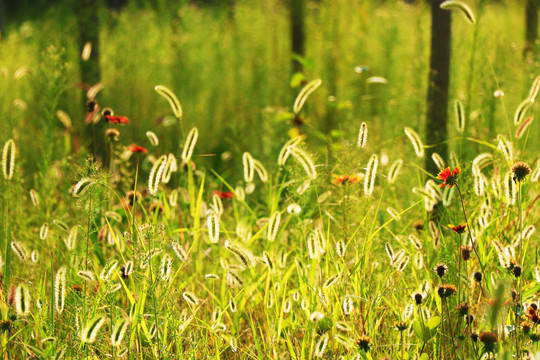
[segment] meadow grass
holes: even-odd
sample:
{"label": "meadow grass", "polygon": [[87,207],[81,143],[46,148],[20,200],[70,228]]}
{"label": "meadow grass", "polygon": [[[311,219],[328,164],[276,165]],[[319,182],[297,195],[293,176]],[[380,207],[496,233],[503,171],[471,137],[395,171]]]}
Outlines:
{"label": "meadow grass", "polygon": [[[237,2],[232,18],[226,10],[189,5],[153,10],[132,5],[119,13],[105,14],[100,33],[103,86],[95,101],[130,120],[95,114],[102,129],[91,134],[107,145],[103,162],[91,158],[84,127],[86,94],[80,89],[74,19],[64,16],[66,9],[50,8],[45,17],[10,26],[0,45],[2,137],[1,250],[1,351],[4,359],[64,358],[367,359],[448,359],[525,358],[538,350],[540,272],[536,236],[539,164],[535,113],[538,88],[538,63],[521,58],[521,8],[517,2],[492,2],[475,9],[476,26],[454,15],[451,100],[462,104],[450,109],[450,157],[433,159],[448,174],[427,174],[422,170],[424,148],[433,145],[423,132],[429,35],[428,7],[391,2],[337,1],[309,5],[304,86],[291,79],[286,7],[280,1]],[[303,126],[292,126],[294,117],[302,119]],[[493,32],[500,27],[515,31]]]}

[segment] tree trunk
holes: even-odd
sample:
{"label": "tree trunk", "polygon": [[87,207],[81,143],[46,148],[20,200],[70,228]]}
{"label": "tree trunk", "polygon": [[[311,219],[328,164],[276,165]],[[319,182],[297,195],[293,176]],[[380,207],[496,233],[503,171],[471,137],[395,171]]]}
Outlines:
{"label": "tree trunk", "polygon": [[536,53],[537,46],[536,42],[538,38],[538,0],[527,0],[525,10],[526,31],[526,35],[524,51],[524,57],[528,57],[530,55],[534,56]]}
{"label": "tree trunk", "polygon": [[0,0],[0,39],[3,37],[4,33],[4,1],[2,0]]}
{"label": "tree trunk", "polygon": [[426,138],[428,143],[436,145],[434,147],[426,149],[425,170],[432,174],[436,174],[439,170],[430,156],[436,151],[443,159],[448,159],[448,147],[445,141],[447,138],[447,118],[449,77],[451,42],[451,12],[440,9],[440,5],[444,0],[432,0],[431,5],[432,22],[431,29],[431,49],[429,78],[427,102],[426,131]]}
{"label": "tree trunk", "polygon": [[[305,12],[305,0],[289,0],[290,4],[290,17],[291,39],[291,45],[292,53],[301,57],[305,57],[305,26],[304,22]],[[297,60],[293,58],[292,63],[294,73],[303,71],[302,63]]]}
{"label": "tree trunk", "polygon": [[[79,32],[79,55],[87,42],[91,43],[92,47],[90,58],[86,61],[80,57],[79,66],[80,64],[81,81],[83,84],[83,89],[92,86],[101,81],[101,74],[99,60],[99,25],[98,8],[99,0],[78,0],[75,9]],[[107,159],[106,152],[106,145],[104,139],[104,125],[102,121],[97,124],[87,124],[85,130],[85,137],[84,142],[89,152],[94,154],[97,160],[104,161]],[[83,100],[86,102],[86,95]]]}

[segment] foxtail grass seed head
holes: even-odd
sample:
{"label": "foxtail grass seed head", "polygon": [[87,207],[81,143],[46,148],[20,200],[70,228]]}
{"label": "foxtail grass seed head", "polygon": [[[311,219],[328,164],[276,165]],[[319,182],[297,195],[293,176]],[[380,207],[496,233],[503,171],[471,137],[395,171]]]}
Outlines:
{"label": "foxtail grass seed head", "polygon": [[159,144],[159,139],[155,133],[151,131],[147,131],[146,134],[147,137],[152,146],[158,146]]}
{"label": "foxtail grass seed head", "polygon": [[[462,103],[459,99],[454,102],[454,109],[456,116],[456,123],[457,131],[461,133],[463,133],[465,128],[465,122],[466,124],[465,117],[465,111]],[[444,168],[444,166],[438,166],[438,168]]]}
{"label": "foxtail grass seed head", "polygon": [[474,180],[474,188],[476,196],[480,197],[484,196],[487,183],[487,180],[482,173],[477,176],[473,176]]}
{"label": "foxtail grass seed head", "polygon": [[254,179],[255,168],[254,167],[253,162],[254,160],[250,153],[246,152],[245,152],[242,157],[243,166],[244,174],[244,179],[246,183],[252,183]]}
{"label": "foxtail grass seed head", "polygon": [[534,119],[533,116],[529,116],[520,124],[516,130],[515,134],[514,136],[518,139],[520,139],[527,131],[532,123],[533,119]]}
{"label": "foxtail grass seed head", "polygon": [[524,182],[526,178],[531,172],[531,167],[526,163],[522,161],[517,161],[519,162],[515,162],[511,169],[511,171],[513,174],[513,179],[514,181],[519,183]]}
{"label": "foxtail grass seed head", "polygon": [[307,238],[307,242],[308,252],[310,259],[318,259],[320,256],[320,248],[319,248],[317,236],[314,234],[309,234]]}
{"label": "foxtail grass seed head", "polygon": [[92,185],[96,184],[95,183],[92,179],[88,178],[83,178],[77,183],[73,189],[72,194],[73,197],[80,197],[84,195]]}
{"label": "foxtail grass seed head", "polygon": [[185,262],[187,259],[187,254],[183,247],[175,240],[174,239],[171,243],[171,246],[174,252],[178,258],[181,262]]}
{"label": "foxtail grass seed head", "polygon": [[78,227],[77,225],[71,228],[67,238],[64,239],[66,246],[68,249],[69,250],[74,250],[76,246],[78,237]]}
{"label": "foxtail grass seed head", "polygon": [[364,179],[364,195],[367,196],[371,196],[373,192],[375,180],[377,172],[378,164],[378,156],[375,154],[373,154],[370,159],[366,170],[366,175]]}
{"label": "foxtail grass seed head", "polygon": [[58,313],[60,314],[63,312],[65,304],[66,289],[67,285],[66,284],[66,271],[67,271],[65,267],[61,267],[56,273],[55,277],[54,292],[55,307]]}
{"label": "foxtail grass seed head", "polygon": [[28,252],[22,243],[15,241],[11,240],[11,248],[13,251],[21,261],[25,262],[28,258]]}
{"label": "foxtail grass seed head", "polygon": [[40,228],[40,238],[41,240],[45,240],[46,239],[48,235],[49,227],[48,223],[43,223],[41,227]]}
{"label": "foxtail grass seed head", "polygon": [[315,347],[315,357],[319,358],[323,357],[327,347],[329,339],[328,333],[324,333],[326,334],[321,335],[318,340]]}
{"label": "foxtail grass seed head", "polygon": [[252,162],[253,168],[263,183],[267,183],[268,181],[268,174],[266,169],[263,164],[259,161],[255,159],[252,159]]}
{"label": "foxtail grass seed head", "polygon": [[343,332],[352,332],[353,330],[349,324],[343,321],[337,321],[335,324],[337,329]]}
{"label": "foxtail grass seed head", "polygon": [[16,313],[21,316],[25,316],[29,314],[31,305],[31,299],[30,294],[28,288],[24,285],[20,283],[15,290],[14,299]]}
{"label": "foxtail grass seed head", "polygon": [[345,256],[346,252],[346,243],[342,240],[338,240],[340,241],[336,242],[336,253],[338,257],[342,258]]}
{"label": "foxtail grass seed head", "polygon": [[229,240],[226,240],[224,246],[225,248],[235,254],[240,261],[243,266],[243,267],[248,268],[252,267],[255,263],[255,261],[253,255],[247,250],[241,246],[237,243],[234,243]]}
{"label": "foxtail grass seed head", "polygon": [[354,309],[354,305],[352,297],[350,295],[346,295],[343,299],[342,306],[343,313],[346,315],[351,315]]}
{"label": "foxtail grass seed head", "polygon": [[401,159],[397,159],[399,160],[394,161],[389,171],[388,176],[387,178],[389,183],[393,184],[395,181],[403,163],[403,160]]}
{"label": "foxtail grass seed head", "polygon": [[121,342],[129,326],[129,320],[123,317],[116,321],[116,322],[114,326],[113,325],[113,330],[111,336],[111,342],[112,346],[117,347],[121,345]]}
{"label": "foxtail grass seed head", "polygon": [[162,280],[167,282],[170,278],[172,267],[172,259],[168,254],[164,255],[161,262],[160,271],[160,275]]}
{"label": "foxtail grass seed head", "polygon": [[[82,270],[77,272],[77,275],[81,278],[87,281],[95,281],[95,277],[92,271],[86,270]],[[58,273],[57,274],[58,276]],[[65,276],[65,273],[64,274]]]}
{"label": "foxtail grass seed head", "polygon": [[506,173],[504,180],[505,198],[505,203],[508,205],[515,205],[517,197],[517,189],[516,184],[513,180],[514,176],[513,172],[509,171],[511,172]]}
{"label": "foxtail grass seed head", "polygon": [[213,201],[212,207],[213,211],[220,216],[223,214],[223,203],[219,195],[218,194],[214,194],[212,197],[212,203]]}
{"label": "foxtail grass seed head", "polygon": [[92,343],[96,341],[98,333],[100,329],[105,323],[107,318],[103,315],[100,314],[95,316],[94,318],[87,322],[87,323],[81,332],[81,341],[84,343]]}
{"label": "foxtail grass seed head", "polygon": [[409,237],[408,237],[411,243],[417,251],[418,250],[422,250],[422,244],[418,238],[414,235],[409,235]]}
{"label": "foxtail grass seed head", "polygon": [[409,256],[405,256],[400,262],[396,263],[395,267],[398,272],[403,272],[407,266],[410,260],[410,258]]}
{"label": "foxtail grass seed head", "polygon": [[511,142],[507,140],[501,135],[499,135],[498,138],[498,144],[497,148],[503,155],[507,161],[512,161],[513,159],[513,147]]}
{"label": "foxtail grass seed head", "polygon": [[[167,159],[165,167],[160,181],[167,184],[170,181],[172,174],[178,170],[178,167],[176,158],[173,153],[169,153],[167,157]],[[170,206],[174,206],[176,205],[172,205]]]}
{"label": "foxtail grass seed head", "polygon": [[194,151],[194,149],[198,139],[198,129],[195,127],[191,129],[186,138],[186,142],[185,142],[181,156],[182,160],[182,164],[189,164],[190,161]]}
{"label": "foxtail grass seed head", "polygon": [[445,163],[443,159],[439,154],[435,152],[434,154],[433,152],[431,156],[433,161],[439,169],[441,169],[445,168]]}
{"label": "foxtail grass seed head", "polygon": [[443,2],[440,6],[441,9],[448,10],[456,10],[460,11],[465,18],[470,24],[475,25],[476,23],[476,18],[473,11],[472,10],[465,2],[457,0],[448,0]]}
{"label": "foxtail grass seed head", "polygon": [[288,314],[290,312],[292,304],[291,299],[288,297],[287,297],[284,302],[283,305],[283,312],[284,314]]}
{"label": "foxtail grass seed head", "polygon": [[84,61],[88,61],[90,58],[92,50],[92,43],[88,41],[84,44],[81,54],[81,59]]}
{"label": "foxtail grass seed head", "polygon": [[339,282],[339,274],[335,274],[337,275],[332,276],[327,279],[323,285],[323,287],[325,290],[330,288]]}
{"label": "foxtail grass seed head", "polygon": [[366,144],[367,143],[368,131],[367,124],[364,122],[362,122],[359,132],[357,144],[357,147],[363,148]]}
{"label": "foxtail grass seed head", "polygon": [[[413,314],[414,310],[414,303],[416,303],[416,299],[413,298],[414,302],[410,301],[405,307],[402,316],[404,320],[407,320],[411,318]],[[423,301],[423,298],[422,299]]]}
{"label": "foxtail grass seed head", "polygon": [[281,214],[279,211],[275,211],[271,216],[268,224],[267,233],[267,240],[271,242],[274,242],[277,236],[281,219]]}
{"label": "foxtail grass seed head", "polygon": [[537,76],[533,82],[529,92],[528,99],[531,103],[534,103],[538,94],[540,90],[540,76]]}
{"label": "foxtail grass seed head", "polygon": [[166,99],[169,103],[175,116],[179,119],[181,119],[183,114],[181,105],[178,99],[174,93],[168,88],[162,85],[158,85],[154,87],[155,91]]}
{"label": "foxtail grass seed head", "polygon": [[164,171],[167,164],[167,156],[163,155],[154,163],[151,169],[148,182],[148,187],[150,195],[156,196],[158,191],[159,183],[161,182]]}
{"label": "foxtail grass seed head", "polygon": [[310,154],[304,150],[300,148],[296,147],[289,147],[289,151],[290,151],[292,156],[297,160],[304,169],[307,175],[310,180],[315,180],[317,176],[316,168]]}
{"label": "foxtail grass seed head", "polygon": [[424,258],[422,253],[420,252],[416,252],[418,253],[415,253],[414,259],[413,259],[415,267],[420,270],[423,268],[424,262]]}
{"label": "foxtail grass seed head", "polygon": [[385,244],[385,249],[387,254],[391,261],[392,262],[394,261],[394,257],[395,255],[392,247],[388,242],[386,243]]}
{"label": "foxtail grass seed head", "polygon": [[244,282],[236,273],[231,270],[228,270],[226,274],[226,281],[227,285],[231,288],[243,287],[244,286]]}
{"label": "foxtail grass seed head", "polygon": [[211,243],[218,243],[219,239],[220,229],[220,218],[215,212],[211,211],[207,218],[207,225],[209,237]]}
{"label": "foxtail grass seed head", "polygon": [[274,271],[274,264],[269,254],[265,251],[264,250],[262,256],[263,262],[267,267],[269,271]]}
{"label": "foxtail grass seed head", "polygon": [[16,150],[15,143],[13,139],[9,139],[5,144],[3,149],[2,158],[2,168],[4,179],[8,181],[12,179],[14,174],[15,166]]}
{"label": "foxtail grass seed head", "polygon": [[291,153],[290,152],[289,147],[294,147],[299,144],[302,140],[301,136],[296,136],[287,141],[281,149],[278,158],[278,166],[284,166]]}
{"label": "foxtail grass seed head", "polygon": [[529,98],[527,98],[519,104],[514,115],[514,125],[516,126],[520,125],[525,117],[526,113],[533,103],[534,102],[531,102]]}
{"label": "foxtail grass seed head", "polygon": [[296,98],[293,107],[293,111],[295,115],[299,114],[305,102],[312,92],[313,92],[322,84],[322,80],[320,79],[316,79],[311,81],[306,85],[302,89]]}
{"label": "foxtail grass seed head", "polygon": [[229,308],[231,312],[236,313],[237,309],[237,305],[235,299],[231,297],[229,300]]}
{"label": "foxtail grass seed head", "polygon": [[416,153],[417,157],[423,157],[424,155],[424,147],[420,137],[413,129],[409,127],[405,127],[404,131],[407,136],[410,140]]}
{"label": "foxtail grass seed head", "polygon": [[189,292],[184,292],[183,291],[182,296],[187,303],[194,307],[198,306],[199,305],[199,301],[195,295],[193,293]]}
{"label": "foxtail grass seed head", "polygon": [[32,203],[36,208],[39,208],[40,203],[38,193],[33,189],[32,188],[29,192]]}
{"label": "foxtail grass seed head", "polygon": [[[105,281],[110,281],[114,274],[115,274],[118,267],[118,261],[116,260],[112,260],[108,262],[107,262],[103,268],[100,274],[100,278]],[[148,256],[148,257],[152,258],[149,256]]]}

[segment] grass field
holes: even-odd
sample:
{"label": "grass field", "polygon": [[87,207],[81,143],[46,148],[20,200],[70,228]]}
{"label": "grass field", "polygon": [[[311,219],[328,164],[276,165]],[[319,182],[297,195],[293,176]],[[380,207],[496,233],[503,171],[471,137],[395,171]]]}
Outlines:
{"label": "grass field", "polygon": [[[524,9],[520,1],[468,1],[478,21],[472,26],[459,11],[453,12],[452,62],[449,117],[449,159],[435,158],[436,165],[450,173],[432,174],[424,172],[424,150],[434,145],[424,132],[430,35],[429,5],[392,1],[344,0],[308,2],[304,82],[292,75],[287,8],[284,1],[237,1],[233,13],[222,7],[154,1],[154,7],[134,2],[117,14],[100,10],[101,89],[94,98],[102,109],[93,114],[96,124],[85,124],[87,94],[80,84],[77,25],[67,5],[50,6],[39,16],[8,21],[6,35],[0,41],[0,142],[2,146],[1,238],[0,347],[2,358],[175,359],[536,359],[540,338],[538,239],[537,233],[540,166],[536,101],[540,85],[538,60],[523,58]],[[453,107],[458,100],[465,113],[460,119]],[[90,156],[96,150],[105,156],[98,161]],[[114,109],[114,115],[100,112],[107,107]],[[89,140],[104,147],[95,150]]]}

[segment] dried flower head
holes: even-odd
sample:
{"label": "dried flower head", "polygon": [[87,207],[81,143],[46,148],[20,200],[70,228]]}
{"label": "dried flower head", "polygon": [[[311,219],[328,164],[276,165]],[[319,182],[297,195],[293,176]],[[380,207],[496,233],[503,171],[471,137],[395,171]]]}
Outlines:
{"label": "dried flower head", "polygon": [[529,334],[533,325],[531,322],[527,321],[522,321],[520,324],[521,330],[522,328],[523,333],[528,334]]}
{"label": "dried flower head", "polygon": [[368,336],[364,335],[360,335],[357,340],[356,343],[358,347],[362,350],[366,351],[366,352],[370,350],[371,339]]}
{"label": "dried flower head", "polygon": [[120,132],[118,129],[114,128],[110,128],[105,131],[105,136],[110,139],[113,140],[118,140],[119,135],[120,137]]}
{"label": "dried flower head", "polygon": [[443,299],[450,297],[456,294],[457,293],[457,289],[455,285],[449,284],[445,284],[440,286],[439,286],[437,291],[439,296]]}
{"label": "dried flower head", "polygon": [[440,263],[436,265],[435,264],[434,271],[436,272],[438,276],[442,278],[445,274],[447,272],[448,268],[445,263]]}
{"label": "dried flower head", "polygon": [[522,161],[518,161],[512,166],[511,170],[513,174],[513,178],[515,182],[523,182],[526,178],[531,172],[531,170],[530,166],[526,163]]}
{"label": "dried flower head", "polygon": [[448,168],[441,170],[436,179],[443,180],[443,183],[439,185],[439,187],[443,187],[447,186],[450,188],[456,185],[460,171],[461,171],[459,167],[457,167],[452,171],[450,167],[446,167]]}
{"label": "dried flower head", "polygon": [[424,294],[420,292],[417,292],[412,295],[412,297],[413,299],[417,305],[421,305],[425,296]]}
{"label": "dried flower head", "polygon": [[460,249],[461,258],[465,261],[469,260],[473,251],[473,249],[471,246],[467,245],[463,246],[461,246]]}
{"label": "dried flower head", "polygon": [[468,314],[470,309],[470,307],[468,303],[464,302],[457,305],[456,309],[457,309],[460,316],[464,316]]}
{"label": "dried flower head", "polygon": [[412,227],[417,231],[422,231],[424,228],[423,220],[421,219],[417,219],[419,220],[414,221]]}
{"label": "dried flower head", "polygon": [[475,271],[473,274],[473,278],[475,282],[480,283],[481,283],[481,282],[483,278],[483,274],[479,271]]}
{"label": "dried flower head", "polygon": [[514,265],[512,269],[512,271],[515,277],[517,278],[521,276],[522,274],[522,267],[519,265]]}
{"label": "dried flower head", "polygon": [[492,332],[483,332],[482,334],[481,332],[479,339],[483,344],[486,352],[493,352],[495,344],[498,342],[498,335]]}
{"label": "dried flower head", "polygon": [[398,331],[402,332],[408,329],[408,323],[404,321],[396,321],[395,323],[395,327],[396,327]]}

